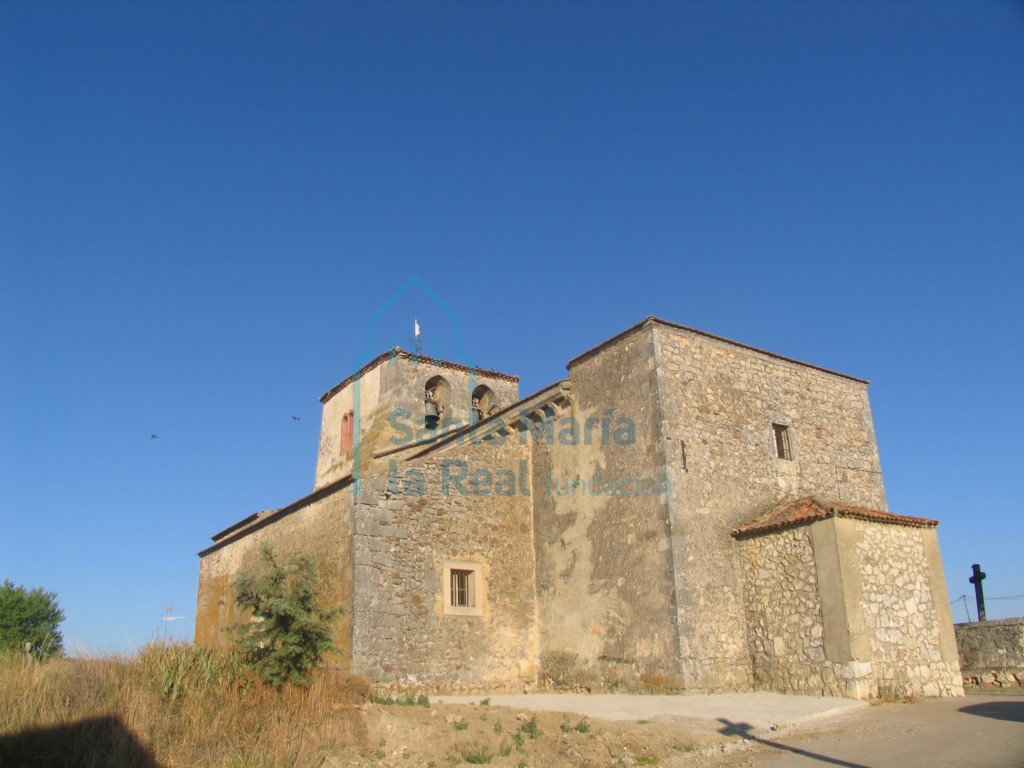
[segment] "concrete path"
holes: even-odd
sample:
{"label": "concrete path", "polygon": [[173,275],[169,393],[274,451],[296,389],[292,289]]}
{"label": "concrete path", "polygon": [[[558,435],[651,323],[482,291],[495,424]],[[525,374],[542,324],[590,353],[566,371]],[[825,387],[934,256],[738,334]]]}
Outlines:
{"label": "concrete path", "polygon": [[766,692],[754,692],[738,694],[699,695],[645,695],[546,693],[505,695],[451,696],[447,695],[431,696],[431,702],[463,704],[476,703],[489,697],[491,705],[536,711],[570,712],[607,720],[633,721],[675,717],[746,724],[758,731],[777,726],[788,725],[868,707],[865,702],[841,698],[786,695]]}
{"label": "concrete path", "polygon": [[701,768],[843,768],[1024,768],[1024,695],[990,694],[973,694],[958,699],[934,699],[904,704],[887,704],[851,711],[792,733],[748,734],[740,724],[726,727],[722,734],[734,734],[738,741],[753,738],[745,748],[705,757],[699,761]]}

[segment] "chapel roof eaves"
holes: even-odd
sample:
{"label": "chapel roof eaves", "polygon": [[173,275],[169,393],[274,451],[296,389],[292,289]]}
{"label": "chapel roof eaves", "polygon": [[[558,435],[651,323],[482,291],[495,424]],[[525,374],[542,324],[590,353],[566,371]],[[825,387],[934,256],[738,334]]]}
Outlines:
{"label": "chapel roof eaves", "polygon": [[939,521],[932,519],[906,516],[845,503],[821,499],[810,496],[787,502],[751,520],[732,531],[732,535],[737,538],[775,531],[820,520],[839,517],[855,519],[871,522],[921,528],[935,528]]}

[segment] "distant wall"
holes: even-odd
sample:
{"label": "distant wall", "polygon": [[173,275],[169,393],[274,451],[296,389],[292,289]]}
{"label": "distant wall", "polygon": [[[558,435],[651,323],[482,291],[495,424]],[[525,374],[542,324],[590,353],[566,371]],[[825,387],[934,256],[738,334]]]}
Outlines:
{"label": "distant wall", "polygon": [[967,688],[1005,688],[1024,687],[1024,617],[954,625],[964,683]]}

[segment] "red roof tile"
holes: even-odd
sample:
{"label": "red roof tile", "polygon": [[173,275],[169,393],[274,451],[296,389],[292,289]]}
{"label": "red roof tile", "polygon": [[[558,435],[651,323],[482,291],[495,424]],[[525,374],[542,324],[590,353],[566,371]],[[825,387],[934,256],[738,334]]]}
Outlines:
{"label": "red roof tile", "polygon": [[938,521],[930,519],[898,515],[892,513],[811,497],[805,497],[785,504],[744,524],[731,533],[737,537],[780,529],[831,517],[841,517],[859,519],[872,522],[918,527],[937,527]]}

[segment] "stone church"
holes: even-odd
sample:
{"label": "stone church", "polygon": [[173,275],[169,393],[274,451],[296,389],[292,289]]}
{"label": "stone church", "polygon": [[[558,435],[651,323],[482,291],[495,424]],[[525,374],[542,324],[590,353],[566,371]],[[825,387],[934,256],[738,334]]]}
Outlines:
{"label": "stone church", "polygon": [[195,640],[212,645],[228,642],[222,628],[237,620],[230,582],[237,572],[254,564],[260,543],[269,542],[278,552],[316,555],[327,601],[345,607],[335,626],[339,664],[382,685],[440,691],[565,689],[706,693],[757,689],[866,698],[906,695],[953,696],[963,692],[934,520],[888,512],[867,392],[868,382],[652,317],[568,361],[566,377],[523,398],[515,376],[392,349],[325,393],[316,476],[312,493],[282,508],[254,514],[221,531],[201,554]]}

